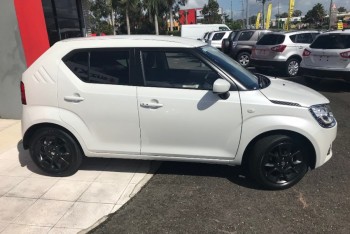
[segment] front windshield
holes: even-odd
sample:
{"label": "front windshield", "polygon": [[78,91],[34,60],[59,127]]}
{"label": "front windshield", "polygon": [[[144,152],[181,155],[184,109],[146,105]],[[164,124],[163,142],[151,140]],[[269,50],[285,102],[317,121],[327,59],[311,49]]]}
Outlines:
{"label": "front windshield", "polygon": [[244,68],[230,57],[213,47],[209,46],[202,46],[204,47],[199,47],[199,49],[203,54],[228,73],[238,81],[249,90],[254,90],[259,88],[259,82],[257,77],[252,73]]}

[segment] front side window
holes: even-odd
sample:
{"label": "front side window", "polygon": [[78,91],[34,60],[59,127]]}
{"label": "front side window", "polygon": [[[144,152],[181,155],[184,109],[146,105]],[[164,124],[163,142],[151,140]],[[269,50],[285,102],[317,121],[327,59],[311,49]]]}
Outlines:
{"label": "front side window", "polygon": [[160,51],[144,50],[141,56],[142,60],[145,86],[150,87],[176,88],[183,89],[188,89],[211,90],[214,82],[219,76],[216,72],[209,67],[198,58],[189,52],[185,51]]}
{"label": "front side window", "polygon": [[129,51],[111,50],[92,50],[90,51],[86,51],[74,52],[66,58],[64,58],[64,62],[68,67],[78,78],[84,82],[89,83],[105,84],[122,85],[129,85]]}

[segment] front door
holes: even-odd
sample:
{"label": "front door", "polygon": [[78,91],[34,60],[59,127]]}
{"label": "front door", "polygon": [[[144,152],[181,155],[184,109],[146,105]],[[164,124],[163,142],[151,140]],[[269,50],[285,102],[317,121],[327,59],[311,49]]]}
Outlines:
{"label": "front door", "polygon": [[215,70],[189,50],[156,50],[146,49],[141,52],[145,87],[137,87],[141,132],[141,154],[145,155],[196,158],[212,158],[233,159],[236,153],[240,138],[242,118],[239,95],[237,91],[230,92],[230,97],[225,101],[211,91],[214,81],[221,77]]}

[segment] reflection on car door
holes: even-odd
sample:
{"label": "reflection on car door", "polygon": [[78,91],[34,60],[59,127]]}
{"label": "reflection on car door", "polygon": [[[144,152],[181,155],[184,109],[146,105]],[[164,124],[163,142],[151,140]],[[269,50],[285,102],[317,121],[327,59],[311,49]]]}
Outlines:
{"label": "reflection on car door", "polygon": [[159,50],[145,49],[140,51],[142,60],[145,86],[137,88],[141,131],[141,154],[148,155],[160,155],[172,157],[205,158],[213,157],[227,159],[232,159],[235,155],[239,144],[242,118],[239,95],[237,91],[232,91],[230,97],[224,101],[211,91],[213,83],[219,76],[217,72],[200,59],[187,50]]}

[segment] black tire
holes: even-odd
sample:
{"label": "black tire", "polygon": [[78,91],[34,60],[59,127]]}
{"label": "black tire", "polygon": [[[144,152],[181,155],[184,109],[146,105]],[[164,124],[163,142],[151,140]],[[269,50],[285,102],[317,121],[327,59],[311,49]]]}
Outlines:
{"label": "black tire", "polygon": [[250,153],[249,164],[249,168],[252,178],[256,181],[263,187],[267,189],[285,189],[291,187],[302,179],[308,170],[309,166],[308,159],[308,152],[307,147],[304,146],[300,140],[286,135],[271,135],[266,137],[259,139],[253,147]]}
{"label": "black tire", "polygon": [[247,67],[250,65],[250,53],[246,52],[242,52],[240,53],[239,53],[236,60],[237,60],[237,61],[241,66],[246,68]]}
{"label": "black tire", "polygon": [[222,45],[222,51],[227,54],[228,53],[229,53],[230,42],[229,39],[225,38],[224,40],[223,38]]}
{"label": "black tire", "polygon": [[298,75],[300,70],[300,60],[296,58],[292,58],[288,60],[287,59],[285,70],[285,74],[289,77],[294,77]]}
{"label": "black tire", "polygon": [[320,84],[321,80],[322,79],[318,79],[310,77],[305,77],[304,75],[304,80],[307,85],[311,86],[315,86],[319,84]]}
{"label": "black tire", "polygon": [[33,136],[29,146],[30,154],[32,159],[39,168],[45,172],[52,176],[68,176],[74,174],[78,169],[82,163],[83,155],[81,148],[73,137],[64,131],[59,129],[53,128],[43,128],[36,131]]}

